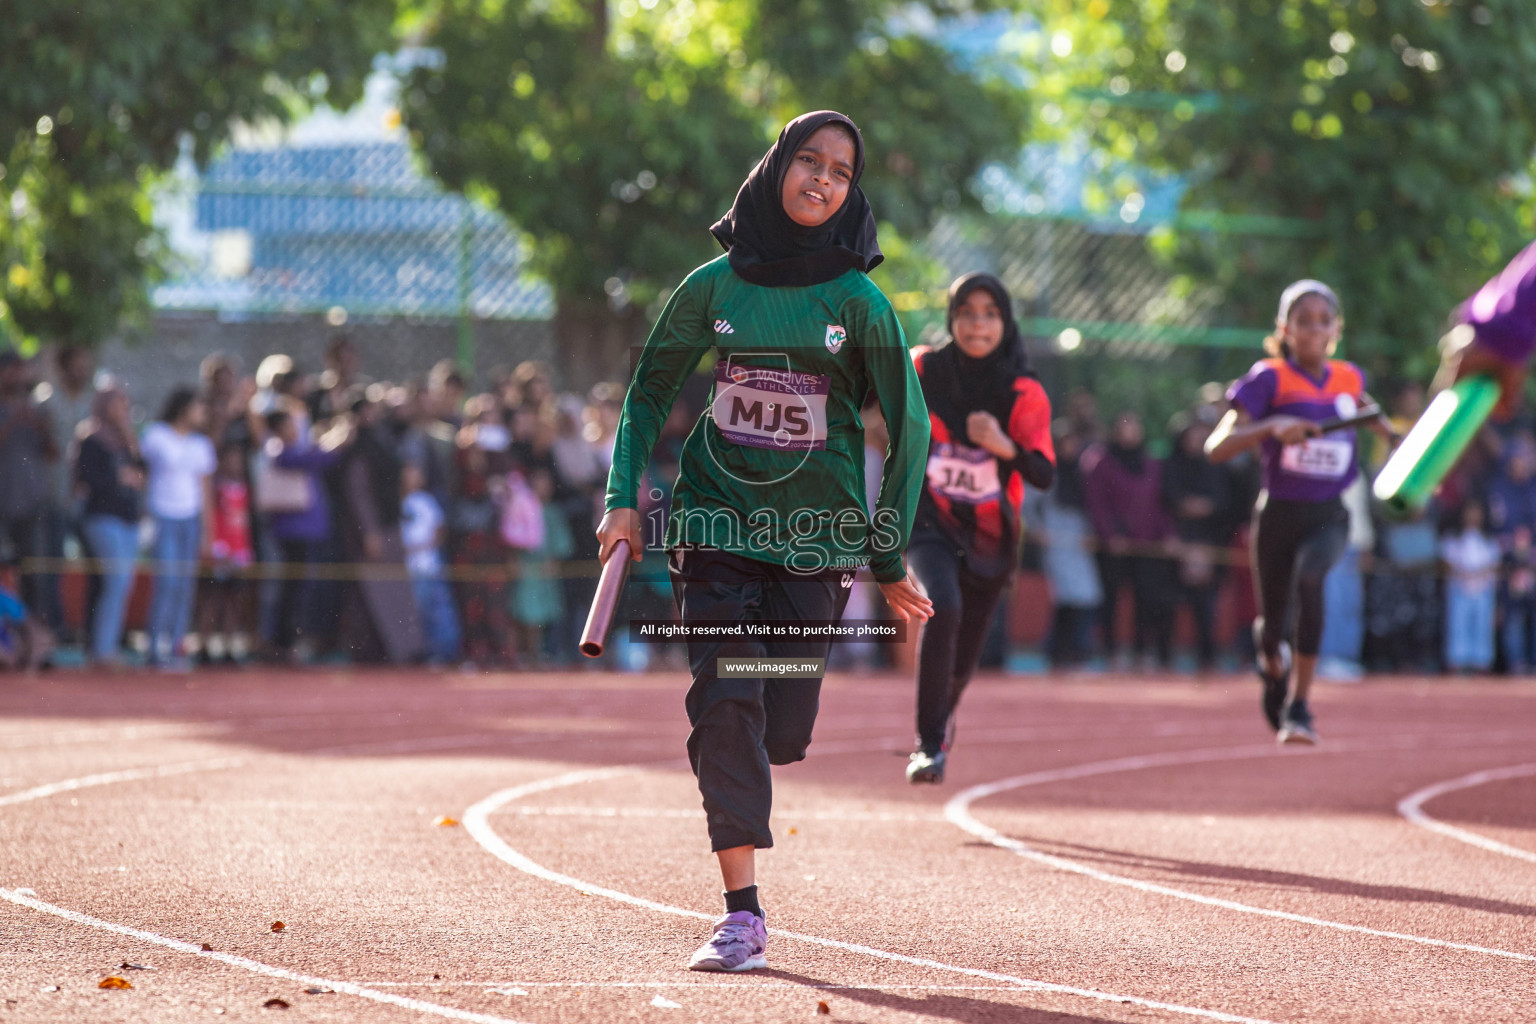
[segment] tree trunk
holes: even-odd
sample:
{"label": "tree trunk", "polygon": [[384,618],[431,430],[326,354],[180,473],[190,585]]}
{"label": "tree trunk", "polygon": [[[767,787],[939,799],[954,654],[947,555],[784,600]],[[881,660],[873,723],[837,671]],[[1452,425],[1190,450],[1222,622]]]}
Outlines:
{"label": "tree trunk", "polygon": [[594,300],[590,295],[559,292],[556,297],[554,336],[558,368],[563,388],[584,392],[594,384],[603,381],[613,381],[627,385],[632,377],[647,325],[642,311],[632,306],[615,313],[605,296]]}

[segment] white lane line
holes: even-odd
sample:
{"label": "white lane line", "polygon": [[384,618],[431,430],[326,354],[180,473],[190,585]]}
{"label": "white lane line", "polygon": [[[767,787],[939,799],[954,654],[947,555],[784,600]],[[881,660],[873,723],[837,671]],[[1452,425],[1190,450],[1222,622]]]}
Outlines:
{"label": "white lane line", "polygon": [[[960,734],[960,745],[1036,741],[1109,741],[1125,739],[1164,738],[1205,735],[1214,737],[1230,735],[1231,729],[1212,728],[1202,724],[1159,723],[1153,726],[1135,725],[1119,730],[1104,726],[1088,728],[1039,726],[968,730]],[[860,739],[847,738],[828,741],[813,741],[809,749],[811,756],[888,751],[906,753],[911,751],[914,741],[908,737],[877,739],[868,737]]]}
{"label": "white lane line", "polygon": [[1496,769],[1480,771],[1429,786],[1412,793],[1397,804],[1397,811],[1409,821],[1424,828],[1488,851],[1531,862],[1536,864],[1536,853],[1493,840],[1471,831],[1447,824],[1432,817],[1422,810],[1422,805],[1432,799],[1448,793],[1493,782],[1536,775],[1536,764],[1525,764]]}
{"label": "white lane line", "polygon": [[567,989],[626,989],[631,988],[659,990],[674,989],[770,989],[886,992],[891,991],[947,992],[977,991],[1018,993],[1028,991],[1015,984],[974,985],[907,983],[877,984],[844,984],[784,981],[768,978],[725,976],[713,981],[681,981],[670,979],[647,981],[559,981],[555,982],[511,981],[452,981],[446,980],[403,982],[383,981],[366,981],[357,983],[377,988],[456,987],[482,988]]}
{"label": "white lane line", "polygon": [[[247,763],[252,757],[226,757],[120,770],[63,780],[0,796],[0,807],[17,804],[76,790],[111,784],[233,768]],[[388,754],[463,748],[503,741],[507,738],[500,734],[476,734],[467,736],[453,736],[344,745],[291,752],[296,755],[315,756]]]}
{"label": "white lane line", "polygon": [[[228,757],[175,763],[114,771],[67,779],[0,796],[0,807],[41,799],[67,792],[118,783],[229,769],[243,765],[256,758],[252,757]],[[501,734],[473,734],[465,735],[351,744],[295,751],[282,756],[317,756],[390,754],[466,748],[503,742],[507,738]]]}
{"label": "white lane line", "polygon": [[1370,745],[1333,743],[1323,749],[1288,755],[1274,745],[1219,748],[1128,757],[1027,774],[970,787],[956,795],[945,806],[945,816],[961,829],[993,845],[1042,864],[1120,886],[1233,911],[1341,931],[1521,961],[1536,963],[1536,955],[1367,927],[1250,905],[1103,871],[1060,856],[1044,853],[979,821],[970,813],[970,805],[980,799],[1020,788],[1094,776],[1153,768],[1280,756],[1318,756],[1325,753],[1358,752],[1373,749]]}
{"label": "white lane line", "polygon": [[[1214,739],[1230,736],[1236,730],[1229,728],[1189,728],[1173,723],[1164,723],[1153,727],[1117,732],[1101,729],[1068,731],[1029,727],[970,730],[961,733],[958,745],[962,748],[972,744],[1035,741],[1086,741],[1207,736]],[[1375,735],[1333,739],[1320,749],[1282,748],[1275,744],[1265,748],[1276,756],[1319,756],[1323,754],[1351,752],[1390,752],[1423,747],[1425,739],[1432,739],[1436,748],[1467,744],[1485,746],[1502,742],[1529,741],[1536,733],[1529,729],[1494,732],[1466,732],[1429,735],[1412,734],[1383,739]],[[913,748],[911,738],[865,739],[814,742],[809,749],[810,756],[886,752],[907,753]]]}
{"label": "white lane line", "polygon": [[79,743],[98,743],[109,739],[125,741],[157,739],[197,738],[197,725],[188,723],[124,726],[85,728],[51,732],[20,732],[0,736],[0,751],[6,752],[21,749]]}
{"label": "white lane line", "polygon": [[[0,888],[0,899],[85,926],[119,934],[245,970],[450,1019],[489,1024],[524,1024],[513,1019],[454,1008],[382,991],[355,983],[301,974],[250,959],[216,951],[206,951],[196,944],[110,922],[52,904],[18,891]],[[237,767],[254,759],[237,757],[205,760],[103,773],[56,782],[0,797],[0,806],[11,805],[90,787]],[[297,752],[307,755],[397,753],[468,747],[506,738],[497,734],[439,737],[347,745]]]}
{"label": "white lane line", "polygon": [[[515,806],[509,812],[521,817],[576,817],[610,819],[675,819],[702,820],[706,816],[702,810],[631,807],[599,807],[577,805],[573,806]],[[805,821],[899,823],[942,823],[946,820],[938,813],[919,814],[890,812],[838,811],[810,812],[776,811],[773,816],[782,822]]]}
{"label": "white lane line", "polygon": [[[1222,732],[1230,733],[1230,728],[1222,729],[1223,723],[1204,720],[1197,722],[1161,722],[1150,724],[1129,716],[1106,716],[1096,720],[1092,728],[1072,721],[1011,727],[1008,732],[1031,738],[1047,739],[1088,737],[1208,734]],[[856,721],[829,723],[817,733],[847,739],[860,735],[892,729],[909,731],[913,730],[913,718],[909,715],[898,717],[889,716],[862,718]],[[969,740],[981,735],[980,731],[968,730],[960,734]]]}
{"label": "white lane line", "polygon": [[242,764],[247,759],[235,757],[194,761],[109,772],[63,780],[0,796],[0,806],[8,806],[76,790],[102,785],[146,779],[162,778],[191,773],[231,768]]}
{"label": "white lane line", "polygon": [[[712,922],[716,916],[662,903],[595,885],[548,869],[508,845],[489,824],[489,816],[507,804],[533,794],[638,773],[638,766],[576,771],[495,792],[466,810],[461,819],[467,830],[488,852],[526,874],[582,892],[660,913]],[[769,927],[768,932],[778,937],[911,966],[1009,984],[1024,990],[1066,995],[1097,1001],[1132,1005],[1236,1024],[1265,1024],[1259,1019],[1132,996],[1052,983],[927,959],[828,938]]]}
{"label": "white lane line", "polygon": [[366,999],[448,1019],[490,1024],[523,1024],[508,1018],[468,1011],[379,990],[350,982],[302,974],[232,954],[204,950],[198,945],[158,934],[113,923],[58,906],[0,887],[0,899],[78,924],[121,935],[241,969],[314,987],[320,987]]}
{"label": "white lane line", "polygon": [[292,751],[283,756],[367,756],[375,754],[411,753],[436,750],[469,748],[482,745],[503,744],[509,746],[524,746],[527,742],[510,739],[506,734],[494,733],[482,733],[399,740],[380,741]]}
{"label": "white lane line", "polygon": [[299,713],[258,718],[237,718],[232,721],[195,719],[176,723],[143,723],[78,727],[56,731],[20,731],[0,735],[0,751],[79,743],[94,743],[109,739],[128,741],[155,739],[184,739],[193,741],[218,737],[237,732],[290,730],[297,731],[335,728],[335,719],[348,724],[381,720],[387,723],[418,724],[401,712],[377,711],[345,715],[341,712],[316,714]]}

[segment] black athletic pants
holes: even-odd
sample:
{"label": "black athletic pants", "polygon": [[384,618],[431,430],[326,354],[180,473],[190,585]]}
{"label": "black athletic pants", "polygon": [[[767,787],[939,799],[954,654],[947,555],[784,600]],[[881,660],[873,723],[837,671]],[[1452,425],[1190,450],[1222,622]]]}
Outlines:
{"label": "black athletic pants", "polygon": [[[734,639],[688,641],[687,648],[693,680],[684,702],[692,728],[688,741],[689,759],[701,791],[713,852],[743,846],[772,847],[769,823],[772,798],[770,766],[802,761],[809,746],[819,705],[820,678],[720,677],[716,659],[749,657],[826,659],[828,640],[801,641]],[[680,547],[669,552],[671,586],[685,624],[715,621],[751,623],[777,619],[823,624],[840,620],[851,591],[855,570],[829,570],[813,574],[796,573],[788,568],[714,549]]]}
{"label": "black athletic pants", "polygon": [[1173,564],[1166,556],[1150,554],[1120,554],[1103,551],[1096,558],[1103,590],[1101,621],[1106,654],[1112,657],[1120,650],[1117,642],[1119,595],[1123,589],[1130,587],[1133,602],[1132,652],[1138,658],[1151,648],[1165,667],[1171,663],[1173,621],[1177,594]]}
{"label": "black athletic pants", "polygon": [[923,628],[918,657],[917,731],[921,749],[935,754],[945,747],[949,722],[976,667],[999,597],[1009,581],[1009,573],[994,577],[978,576],[968,567],[963,554],[949,541],[924,539],[912,543],[907,550],[907,565],[933,604],[933,615]]}
{"label": "black athletic pants", "polygon": [[1267,656],[1274,657],[1289,632],[1293,613],[1295,620],[1294,651],[1299,656],[1315,656],[1319,653],[1323,622],[1323,590],[1326,575],[1348,546],[1348,513],[1339,499],[1318,502],[1279,500],[1263,495],[1256,508],[1252,538],[1252,562],[1259,612],[1260,648]]}

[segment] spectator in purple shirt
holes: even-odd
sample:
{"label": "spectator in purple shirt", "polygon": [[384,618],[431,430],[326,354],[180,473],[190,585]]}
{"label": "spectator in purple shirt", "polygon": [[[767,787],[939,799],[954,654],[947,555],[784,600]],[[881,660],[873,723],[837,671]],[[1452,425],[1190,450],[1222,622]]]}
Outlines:
{"label": "spectator in purple shirt", "polygon": [[1134,412],[1124,412],[1116,419],[1107,443],[1093,445],[1081,458],[1087,513],[1099,543],[1098,565],[1103,587],[1103,630],[1106,652],[1113,658],[1117,652],[1116,611],[1121,590],[1130,588],[1134,604],[1133,653],[1140,661],[1151,645],[1164,668],[1171,662],[1173,567],[1165,547],[1173,531],[1161,501],[1161,467],[1159,461],[1144,453],[1145,432],[1140,418]]}
{"label": "spectator in purple shirt", "polygon": [[273,644],[276,653],[291,660],[298,656],[295,648],[303,632],[303,624],[320,621],[315,608],[317,583],[309,569],[320,560],[331,535],[331,512],[323,474],[340,461],[351,438],[346,432],[329,434],[319,446],[302,437],[291,412],[282,408],[268,413],[266,423],[270,436],[263,451],[276,472],[301,475],[308,492],[308,500],[290,510],[271,513],[269,530],[279,549],[284,572],[278,599]]}

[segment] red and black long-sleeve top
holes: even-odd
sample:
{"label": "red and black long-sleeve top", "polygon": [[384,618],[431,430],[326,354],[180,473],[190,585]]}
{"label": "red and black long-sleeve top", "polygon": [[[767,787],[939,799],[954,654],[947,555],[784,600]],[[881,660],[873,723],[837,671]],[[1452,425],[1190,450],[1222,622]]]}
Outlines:
{"label": "red and black long-sleeve top", "polygon": [[[1049,400],[1039,381],[1030,374],[1014,375],[1009,388],[996,381],[984,393],[968,392],[960,382],[955,353],[923,346],[913,349],[913,358],[930,416],[931,440],[925,482],[920,499],[912,542],[937,535],[963,551],[971,570],[985,576],[1001,575],[1013,569],[1020,533],[1021,506],[1026,482],[1041,489],[1051,486],[1056,457],[1050,431],[1051,411]],[[967,418],[974,412],[990,412],[1017,448],[1014,458],[1005,460],[974,443],[968,435]]]}

